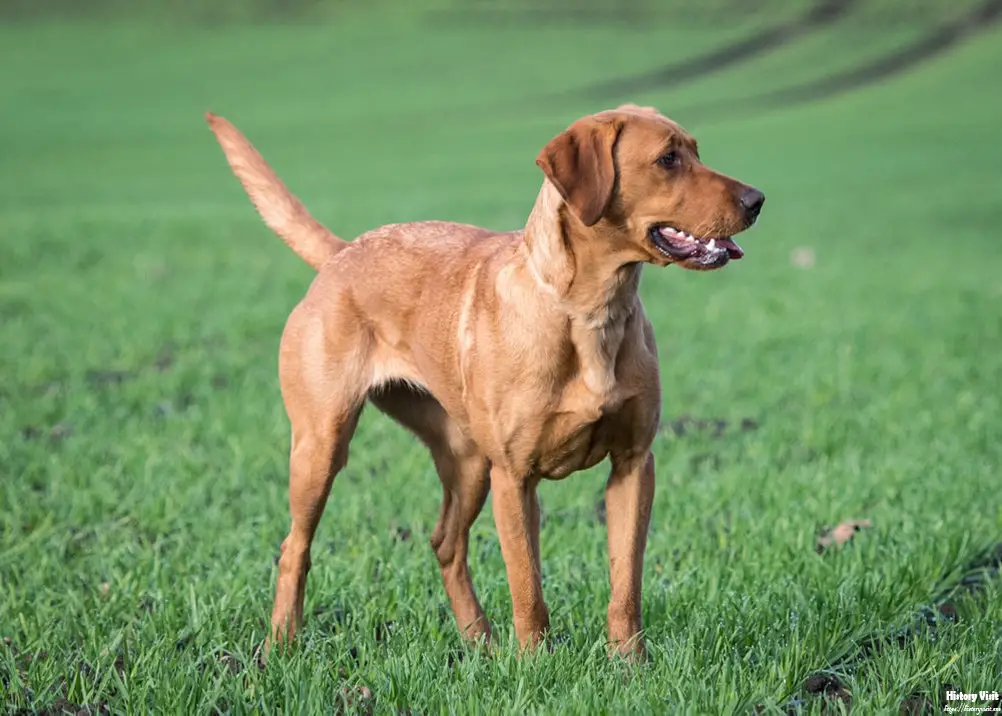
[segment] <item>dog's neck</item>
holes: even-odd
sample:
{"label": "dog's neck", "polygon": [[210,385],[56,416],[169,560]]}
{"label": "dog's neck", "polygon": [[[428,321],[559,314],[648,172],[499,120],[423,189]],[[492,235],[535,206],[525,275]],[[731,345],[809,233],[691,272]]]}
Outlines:
{"label": "dog's neck", "polygon": [[526,267],[543,292],[557,299],[566,307],[572,318],[581,319],[589,328],[599,328],[610,322],[617,323],[624,321],[632,311],[641,273],[642,264],[615,251],[615,242],[602,235],[608,230],[600,226],[586,228],[572,216],[562,197],[550,181],[545,179],[526,224],[524,238]]}

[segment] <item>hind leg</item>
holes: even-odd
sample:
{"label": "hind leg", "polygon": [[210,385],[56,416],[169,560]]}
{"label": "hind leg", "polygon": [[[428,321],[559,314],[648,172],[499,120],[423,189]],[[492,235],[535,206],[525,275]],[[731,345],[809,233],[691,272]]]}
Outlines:
{"label": "hind leg", "polygon": [[433,397],[403,386],[392,386],[372,393],[369,398],[375,406],[415,434],[430,450],[443,487],[443,495],[438,522],[431,537],[431,544],[439,563],[443,582],[459,628],[465,638],[472,641],[487,640],[490,634],[489,624],[475,593],[468,565],[469,530],[484,505],[489,489],[489,463],[473,442],[460,433],[450,417]]}
{"label": "hind leg", "polygon": [[347,464],[349,444],[364,404],[366,363],[363,335],[352,341],[350,330],[339,333],[337,347],[325,343],[323,326],[314,318],[297,309],[290,318],[283,338],[280,357],[280,372],[283,396],[292,428],[289,494],[291,525],[288,535],[282,543],[268,649],[273,641],[290,642],[301,624],[307,576],[311,564],[310,547],[336,474]]}
{"label": "hind leg", "polygon": [[437,458],[439,475],[443,482],[443,505],[448,501],[449,505],[439,522],[444,526],[439,530],[440,540],[432,543],[440,567],[444,585],[452,607],[458,627],[465,638],[472,641],[489,640],[490,632],[489,624],[475,593],[468,564],[469,530],[484,506],[489,489],[489,464],[481,454],[458,457]]}

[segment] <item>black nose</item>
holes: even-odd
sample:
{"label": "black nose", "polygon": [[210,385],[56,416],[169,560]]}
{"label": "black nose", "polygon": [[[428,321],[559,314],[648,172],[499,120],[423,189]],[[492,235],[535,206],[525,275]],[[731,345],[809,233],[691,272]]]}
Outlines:
{"label": "black nose", "polygon": [[741,205],[745,211],[746,217],[749,223],[754,222],[757,218],[765,201],[765,197],[763,193],[756,189],[749,187],[741,192],[740,201]]}

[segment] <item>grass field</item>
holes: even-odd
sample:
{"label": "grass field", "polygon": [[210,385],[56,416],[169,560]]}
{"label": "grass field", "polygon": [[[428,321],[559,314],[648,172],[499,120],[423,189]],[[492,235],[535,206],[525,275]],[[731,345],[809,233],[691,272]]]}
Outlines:
{"label": "grass field", "polygon": [[[778,90],[815,83],[903,50],[974,6],[970,0],[917,14],[903,1],[860,2],[776,46],[663,88],[599,97],[591,88],[724,47],[805,12],[805,1],[733,20],[659,16],[634,23],[532,21],[441,12],[443,4],[342,11],[320,21],[280,25],[31,19],[0,26],[0,529],[0,703],[15,713],[89,705],[92,712],[658,713],[837,712],[893,713],[904,705],[937,710],[945,684],[965,691],[1002,690],[1002,595],[995,562],[982,556],[1002,540],[1002,274],[999,121],[1002,104],[1002,31],[990,25],[874,82],[794,101]],[[440,503],[438,482],[424,449],[374,411],[366,412],[318,533],[300,646],[260,669],[254,655],[265,634],[279,544],[287,529],[287,424],[276,381],[276,352],[285,317],[308,287],[312,272],[257,220],[201,118],[210,107],[240,125],[317,216],[343,236],[393,221],[442,218],[512,229],[524,222],[542,178],[532,161],[541,146],[577,116],[627,100],[656,105],[695,132],[707,163],[762,188],[769,199],[758,225],[742,241],[746,259],[710,275],[647,269],[641,290],[661,347],[665,425],[656,445],[658,487],[645,569],[644,615],[652,661],[635,670],[606,660],[603,642],[609,585],[601,502],[605,466],[542,488],[544,582],[554,630],[554,651],[515,659],[507,583],[489,505],[475,526],[471,558],[475,583],[503,647],[493,657],[461,648],[428,539]],[[873,523],[844,548],[815,553],[817,528],[864,517]]]}

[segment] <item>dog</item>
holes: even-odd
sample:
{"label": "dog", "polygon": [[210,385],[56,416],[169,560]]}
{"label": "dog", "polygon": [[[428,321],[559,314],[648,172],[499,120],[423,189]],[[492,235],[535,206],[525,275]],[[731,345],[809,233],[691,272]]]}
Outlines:
{"label": "dog", "polygon": [[535,159],[545,177],[524,229],[505,233],[457,223],[426,221],[382,226],[347,243],[313,218],[243,135],[223,118],[208,112],[207,119],[231,167],[266,224],[318,272],[302,301],[291,311],[280,342],[279,373],[283,401],[291,424],[290,481],[291,528],[282,545],[268,647],[290,642],[301,625],[311,543],[334,480],[348,462],[349,444],[366,402],[404,426],[428,447],[443,487],[442,507],[430,540],[459,630],[471,642],[490,641],[490,626],[474,590],[468,564],[469,529],[490,495],[511,594],[515,634],[522,650],[540,645],[550,625],[541,585],[539,480],[560,480],[609,458],[611,467],[605,492],[611,586],[607,615],[609,650],[631,659],[645,659],[641,612],[642,565],[655,487],[654,443],[661,412],[659,360],[653,331],[637,293],[645,264],[705,271],[720,268],[744,254],[732,237],[755,223],[765,199],[762,192],[703,165],[694,137],[652,108],[627,105],[580,118],[550,141]]}

